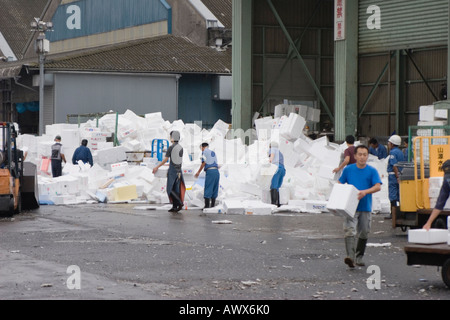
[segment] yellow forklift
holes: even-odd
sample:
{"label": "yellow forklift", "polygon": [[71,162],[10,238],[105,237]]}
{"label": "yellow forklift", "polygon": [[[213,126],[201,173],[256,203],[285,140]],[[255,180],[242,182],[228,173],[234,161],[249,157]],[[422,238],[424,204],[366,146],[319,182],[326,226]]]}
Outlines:
{"label": "yellow forklift", "polygon": [[23,152],[17,148],[16,140],[17,134],[13,123],[5,122],[0,122],[0,137],[1,141],[0,160],[0,217],[12,217],[15,213],[19,213],[24,209],[31,210],[39,207],[37,178],[35,165],[28,162],[24,164]]}
{"label": "yellow forklift", "polygon": [[[415,137],[412,141],[411,145],[412,151],[412,162],[399,163],[397,166],[403,170],[399,178],[400,206],[392,216],[392,224],[393,228],[400,227],[404,232],[409,228],[421,228],[426,223],[433,208],[438,192],[436,189],[440,189],[439,177],[443,177],[442,164],[448,159],[450,159],[450,136],[428,136],[424,137]],[[449,210],[444,209],[433,223],[433,228],[447,228],[447,216],[450,215],[450,201],[449,204]],[[434,194],[430,194],[430,181],[432,182]]]}

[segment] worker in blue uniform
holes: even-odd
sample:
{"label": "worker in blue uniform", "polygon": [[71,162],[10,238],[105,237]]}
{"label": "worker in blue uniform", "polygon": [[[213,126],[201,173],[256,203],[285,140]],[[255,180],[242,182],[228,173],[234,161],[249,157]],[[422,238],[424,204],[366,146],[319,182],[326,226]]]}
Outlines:
{"label": "worker in blue uniform", "polygon": [[80,146],[75,151],[72,158],[72,164],[77,165],[79,160],[81,160],[84,164],[89,163],[92,167],[93,165],[93,158],[90,149],[87,147],[88,141],[87,139],[83,139]]}
{"label": "worker in blue uniform", "polygon": [[203,169],[206,173],[204,189],[205,208],[215,207],[215,202],[218,195],[219,185],[220,176],[218,163],[217,158],[215,152],[209,149],[209,143],[203,143],[200,147],[202,151],[202,163],[198,171],[195,176],[197,179]]}
{"label": "worker in blue uniform", "polygon": [[378,157],[378,159],[385,159],[388,155],[387,150],[385,146],[381,144],[379,144],[376,138],[371,138],[369,141],[369,153]]}
{"label": "worker in blue uniform", "polygon": [[404,154],[399,148],[402,142],[401,136],[394,135],[389,138],[388,142],[388,146],[390,150],[387,168],[388,176],[388,182],[389,198],[391,205],[391,215],[387,219],[391,219],[393,214],[395,216],[398,205],[400,193],[399,192],[399,176],[402,170],[395,165],[400,162],[404,161]]}
{"label": "worker in blue uniform", "polygon": [[280,207],[280,200],[279,189],[281,188],[286,171],[284,165],[284,155],[280,152],[278,143],[274,141],[270,143],[269,156],[269,161],[278,167],[271,181],[270,189],[271,199],[271,203]]}

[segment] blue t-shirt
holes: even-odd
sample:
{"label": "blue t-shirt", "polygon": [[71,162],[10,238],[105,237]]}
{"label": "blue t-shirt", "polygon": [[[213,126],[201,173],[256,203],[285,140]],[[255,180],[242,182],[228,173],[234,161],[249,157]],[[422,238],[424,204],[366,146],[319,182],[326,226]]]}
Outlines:
{"label": "blue t-shirt", "polygon": [[[382,184],[382,183],[377,170],[369,165],[367,165],[362,169],[358,168],[356,164],[352,164],[345,167],[341,176],[338,181],[343,184],[347,183],[353,185],[359,190],[364,190],[368,189],[372,187],[378,183]],[[372,212],[372,194],[368,194],[360,200],[356,211]]]}
{"label": "blue t-shirt", "polygon": [[272,147],[269,151],[269,157],[273,154],[274,154],[274,158],[271,164],[278,165],[284,166],[284,157],[283,155],[278,148]]}
{"label": "blue t-shirt", "polygon": [[217,159],[215,152],[209,149],[210,148],[205,148],[204,152],[203,150],[201,161],[202,159],[202,163],[204,162],[206,163],[204,169],[206,171],[208,169],[213,167],[218,168]]}
{"label": "blue t-shirt", "polygon": [[[394,172],[394,165],[401,161],[404,161],[404,155],[402,151],[397,147],[393,147],[395,148],[391,149],[389,159],[388,161],[387,172]],[[401,171],[401,168],[399,168],[399,171]]]}

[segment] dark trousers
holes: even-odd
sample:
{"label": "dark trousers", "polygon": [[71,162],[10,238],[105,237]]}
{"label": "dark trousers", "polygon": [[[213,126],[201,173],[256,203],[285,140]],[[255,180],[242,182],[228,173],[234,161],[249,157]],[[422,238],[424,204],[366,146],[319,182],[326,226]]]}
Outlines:
{"label": "dark trousers", "polygon": [[56,160],[52,159],[51,161],[52,175],[53,177],[57,177],[62,176],[62,160]]}

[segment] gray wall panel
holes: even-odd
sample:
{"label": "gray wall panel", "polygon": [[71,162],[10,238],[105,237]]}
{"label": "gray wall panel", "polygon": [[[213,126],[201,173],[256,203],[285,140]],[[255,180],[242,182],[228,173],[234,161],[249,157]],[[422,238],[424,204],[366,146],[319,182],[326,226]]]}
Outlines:
{"label": "gray wall panel", "polygon": [[55,122],[66,122],[66,114],[81,114],[102,112],[106,112],[112,110],[122,113],[129,109],[138,114],[142,114],[161,111],[164,119],[172,121],[177,119],[177,81],[175,76],[154,76],[93,74],[82,74],[56,73],[55,78],[56,93],[55,100]]}

